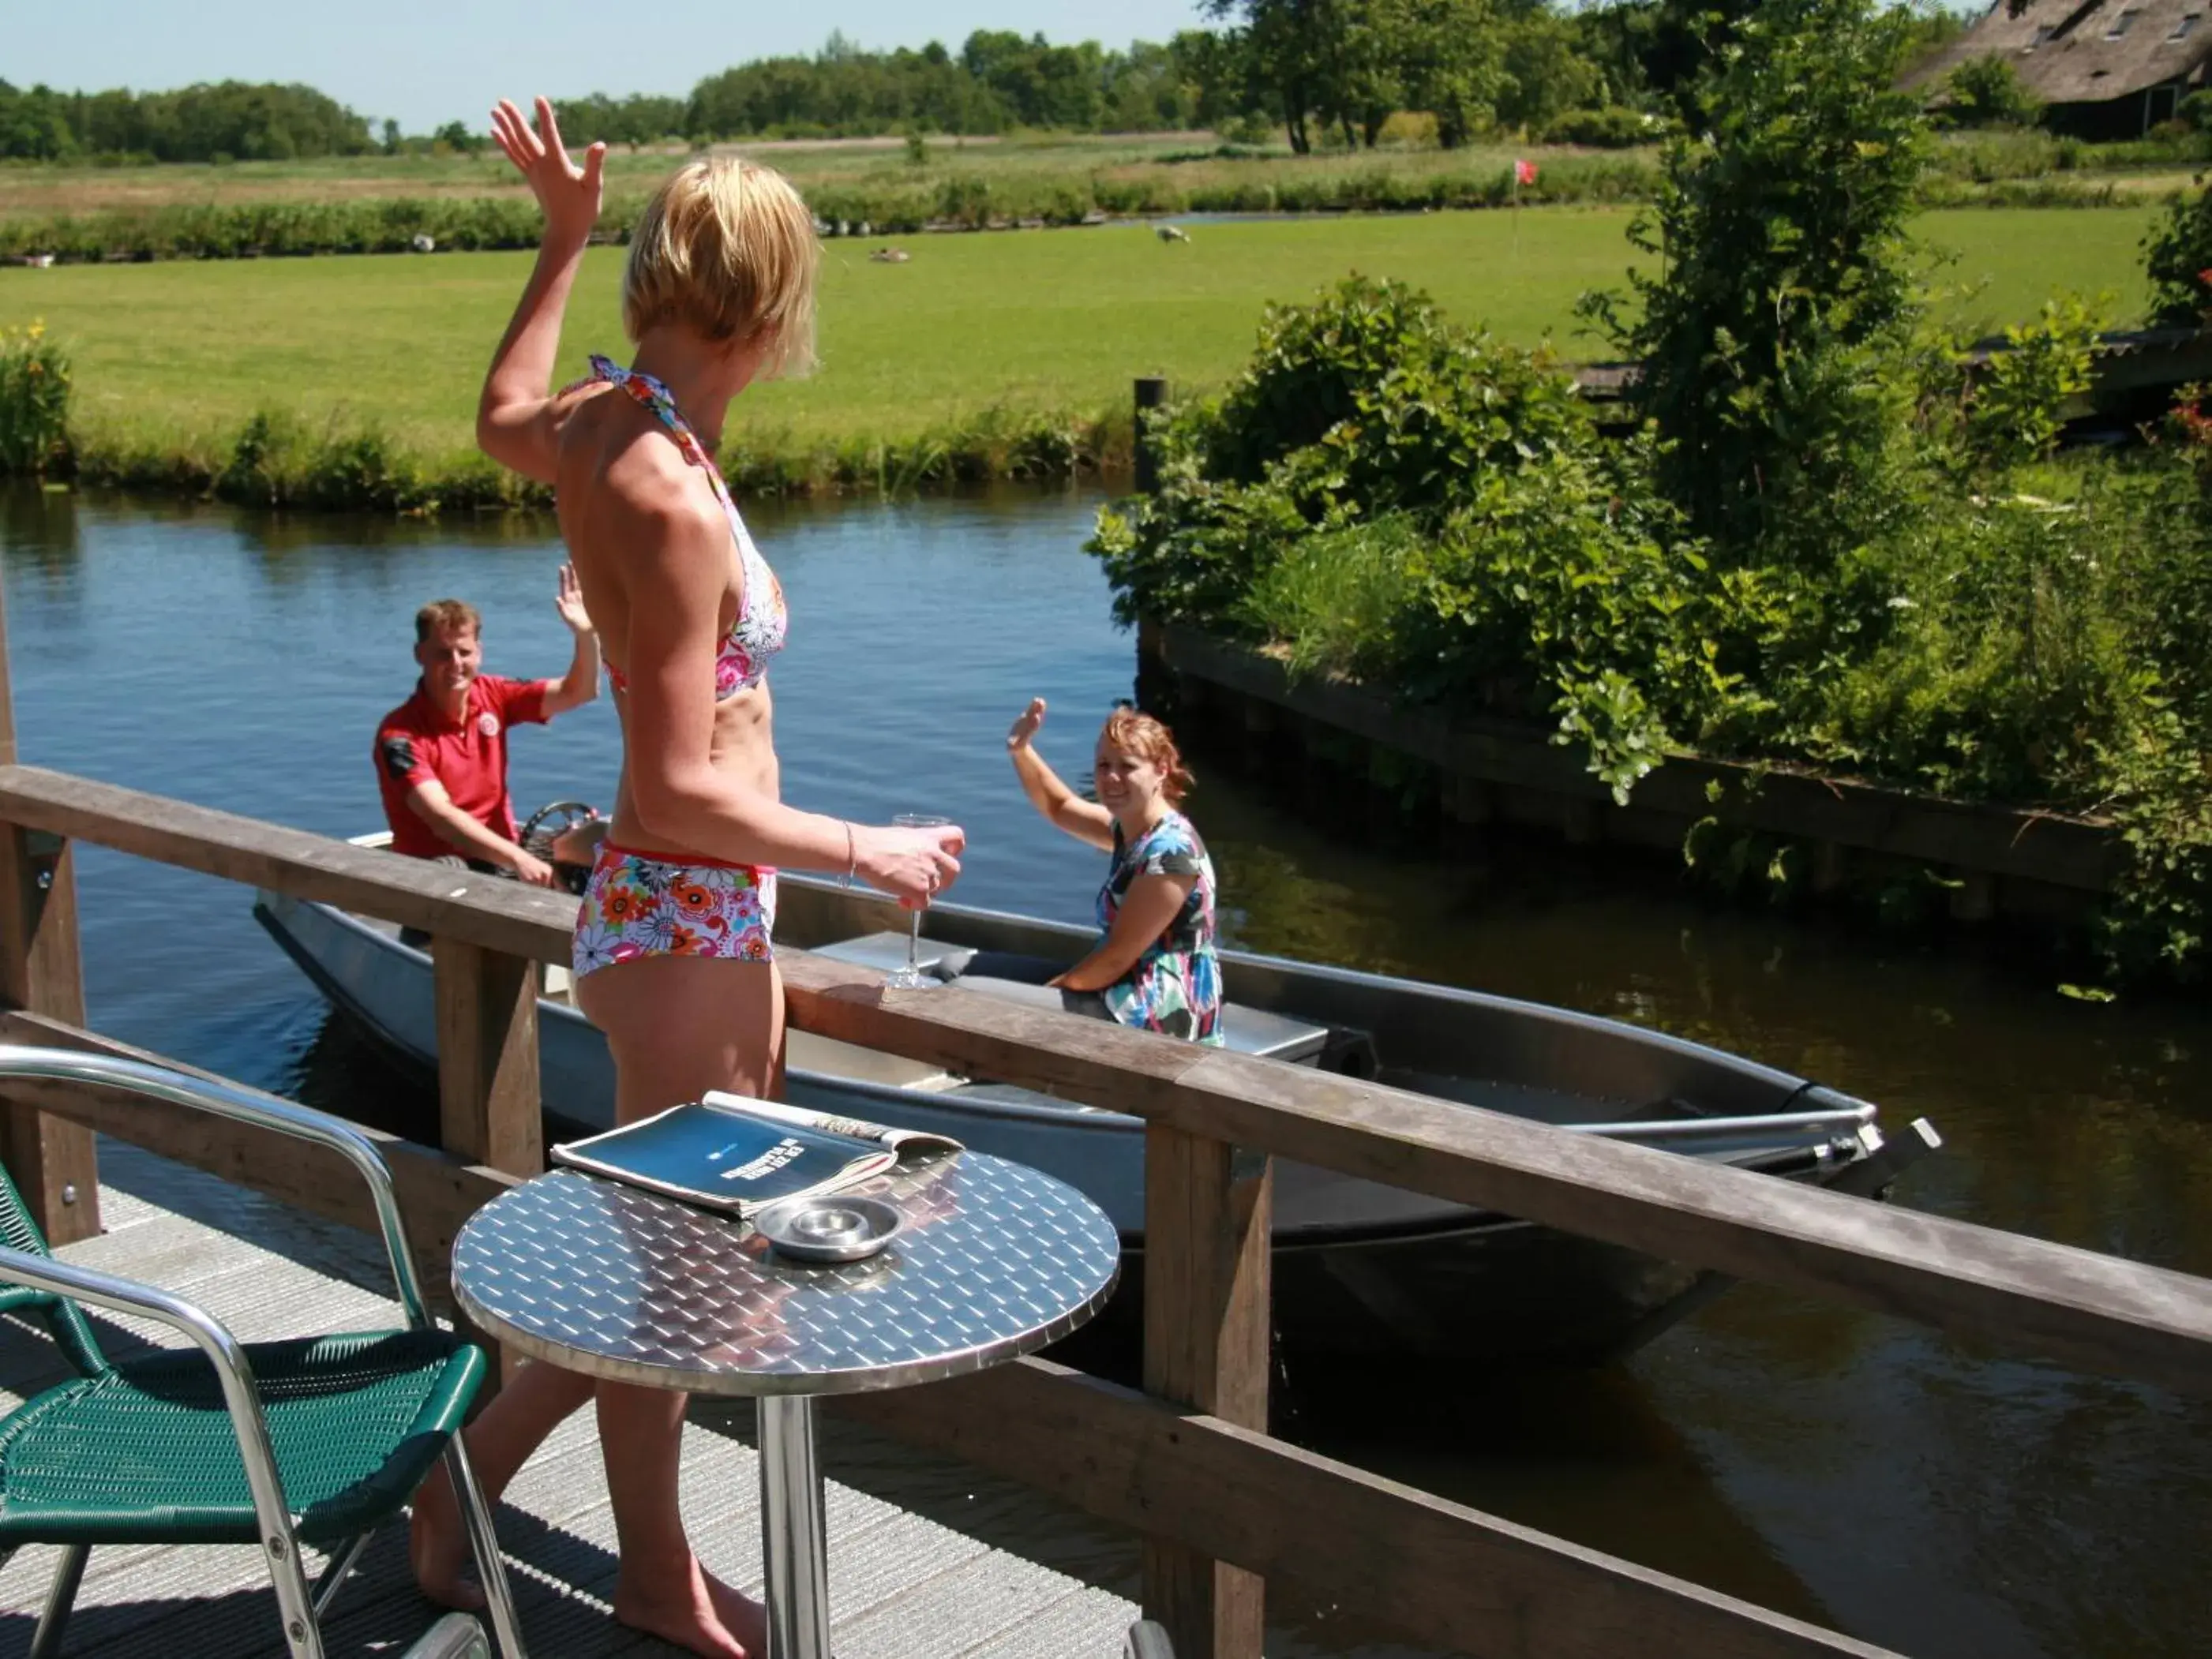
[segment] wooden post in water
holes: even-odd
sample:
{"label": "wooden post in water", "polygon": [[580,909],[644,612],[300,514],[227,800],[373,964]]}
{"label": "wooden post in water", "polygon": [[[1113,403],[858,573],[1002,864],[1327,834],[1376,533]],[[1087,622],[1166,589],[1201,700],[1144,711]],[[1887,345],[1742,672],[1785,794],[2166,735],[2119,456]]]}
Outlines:
{"label": "wooden post in water", "polygon": [[[1143,1376],[1146,1390],[1243,1428],[1267,1431],[1269,1364],[1272,1164],[1264,1155],[1242,1153],[1226,1143],[1155,1124],[1146,1129]],[[1167,1628],[1178,1659],[1261,1659],[1266,1582],[1260,1576],[1162,1540],[1147,1538],[1142,1550],[1142,1600],[1145,1613]]]}
{"label": "wooden post in water", "polygon": [[1158,488],[1158,461],[1146,432],[1146,412],[1163,406],[1166,400],[1168,382],[1161,377],[1138,377],[1134,382],[1134,487],[1139,493],[1152,494]]}
{"label": "wooden post in water", "polygon": [[[68,842],[11,823],[0,825],[0,1002],[82,1026],[85,1015],[71,848]],[[40,1228],[55,1247],[97,1235],[100,1230],[95,1136],[91,1129],[14,1103],[0,1103],[0,1154]],[[14,765],[18,759],[7,653],[4,598],[0,596],[0,764]]]}

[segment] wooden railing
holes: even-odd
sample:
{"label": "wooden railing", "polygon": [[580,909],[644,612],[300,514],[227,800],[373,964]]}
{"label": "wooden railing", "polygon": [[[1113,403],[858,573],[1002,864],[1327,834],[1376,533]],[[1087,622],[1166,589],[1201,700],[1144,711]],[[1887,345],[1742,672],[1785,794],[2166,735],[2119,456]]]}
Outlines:
{"label": "wooden railing", "polygon": [[[1169,1625],[1183,1659],[1257,1659],[1265,1579],[1293,1577],[1319,1596],[1367,1608],[1418,1640],[1468,1652],[1601,1659],[1633,1650],[1736,1656],[1873,1655],[1880,1650],[1452,1504],[1268,1437],[1265,1425],[1271,1154],[1499,1212],[1743,1278],[1821,1295],[2069,1363],[2212,1395],[2212,1282],[1290,1066],[949,990],[887,993],[873,973],[796,950],[778,951],[797,1027],[1109,1108],[1147,1121],[1143,1394],[1033,1359],[956,1382],[863,1398],[852,1415],[1028,1482],[1144,1534],[1146,1609]],[[477,1206],[541,1166],[532,963],[565,961],[575,901],[58,772],[0,763],[0,855],[14,859],[0,909],[0,1039],[136,1052],[82,1029],[67,848],[79,840],[414,926],[432,933],[438,986],[442,1149],[381,1136],[428,1283],[440,1285],[453,1234]],[[368,1224],[348,1186],[250,1129],[206,1125],[72,1085],[10,1085],[6,1153],[57,1237],[97,1226],[91,1132],[106,1132],[352,1225]]]}

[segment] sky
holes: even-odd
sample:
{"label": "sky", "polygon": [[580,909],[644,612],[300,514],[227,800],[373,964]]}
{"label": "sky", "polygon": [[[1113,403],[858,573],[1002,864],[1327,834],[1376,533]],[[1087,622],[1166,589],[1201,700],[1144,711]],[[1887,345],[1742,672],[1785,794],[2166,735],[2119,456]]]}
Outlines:
{"label": "sky", "polygon": [[1042,33],[1054,42],[1095,39],[1118,48],[1135,39],[1162,40],[1200,21],[1193,0],[843,0],[771,5],[702,0],[536,0],[524,5],[479,0],[3,0],[6,34],[0,76],[21,87],[42,82],[61,89],[165,89],[207,80],[306,82],[377,122],[391,116],[413,133],[458,118],[479,125],[495,97],[641,91],[684,94],[702,77],[751,58],[816,52],[835,29],[868,48],[958,42],[976,27]]}

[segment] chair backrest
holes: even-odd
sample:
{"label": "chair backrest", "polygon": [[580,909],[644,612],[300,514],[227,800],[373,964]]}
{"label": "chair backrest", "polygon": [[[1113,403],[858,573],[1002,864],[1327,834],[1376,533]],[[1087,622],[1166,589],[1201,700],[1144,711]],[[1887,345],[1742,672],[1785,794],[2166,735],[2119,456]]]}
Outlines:
{"label": "chair backrest", "polygon": [[[0,1282],[0,1312],[34,1312],[40,1315],[70,1362],[86,1376],[105,1374],[110,1368],[82,1310],[69,1299],[19,1285]],[[4,1165],[0,1165],[0,1246],[51,1259],[51,1252]]]}

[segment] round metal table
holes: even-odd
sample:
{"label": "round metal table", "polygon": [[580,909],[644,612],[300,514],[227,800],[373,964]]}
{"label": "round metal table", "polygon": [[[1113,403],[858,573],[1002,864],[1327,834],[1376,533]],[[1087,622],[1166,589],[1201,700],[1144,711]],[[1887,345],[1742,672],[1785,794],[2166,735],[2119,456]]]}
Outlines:
{"label": "round metal table", "polygon": [[850,1192],[884,1200],[900,1210],[904,1227],[879,1255],[850,1265],[809,1265],[781,1257],[744,1224],[635,1188],[562,1170],[524,1182],[474,1213],[454,1243],[453,1283],[457,1303],[483,1330],[528,1356],[595,1376],[647,1386],[758,1398],[769,1659],[830,1659],[823,1486],[815,1448],[815,1397],[928,1382],[979,1370],[1044,1346],[1079,1328],[1105,1303],[1119,1275],[1118,1237],[1104,1212],[1073,1188],[1021,1164],[971,1152],[880,1175]]}

